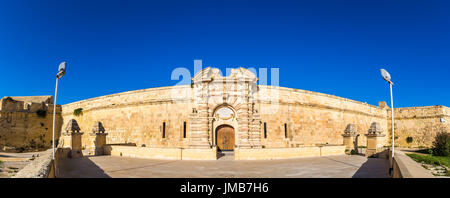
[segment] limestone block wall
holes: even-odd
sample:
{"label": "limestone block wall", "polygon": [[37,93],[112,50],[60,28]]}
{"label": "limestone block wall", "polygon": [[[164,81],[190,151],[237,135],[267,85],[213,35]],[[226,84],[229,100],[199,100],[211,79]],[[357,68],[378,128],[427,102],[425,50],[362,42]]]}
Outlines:
{"label": "limestone block wall", "polygon": [[[394,139],[399,147],[431,147],[435,137],[438,132],[443,131],[449,132],[450,126],[450,108],[443,106],[427,106],[424,107],[395,108],[394,113],[395,122],[394,123],[395,134]],[[391,112],[389,108],[388,113],[388,127],[389,133],[388,144],[391,145]],[[410,143],[406,141],[408,137],[412,137],[412,142]]]}
{"label": "limestone block wall", "polygon": [[[9,99],[2,99],[0,107],[0,150],[15,151],[23,151],[44,150],[50,148],[52,143],[53,109],[53,104],[38,103],[30,102],[16,101]],[[55,137],[56,141],[60,134],[60,130],[62,125],[61,106],[57,104],[56,113],[56,128]],[[37,114],[37,110],[45,110],[45,115],[41,116]]]}
{"label": "limestone block wall", "polygon": [[181,149],[177,148],[146,148],[142,147],[124,146],[106,146],[107,154],[111,155],[112,156],[119,156],[137,158],[161,159],[168,159],[177,160],[181,159]]}
{"label": "limestone block wall", "polygon": [[[366,134],[372,122],[379,122],[384,129],[387,130],[386,110],[382,108],[351,100],[335,96],[314,92],[302,90],[278,87],[264,86],[259,85],[258,104],[259,105],[262,124],[261,130],[262,144],[267,148],[306,146],[312,146],[318,144],[343,144],[343,140],[342,135],[348,123],[355,124],[357,129],[358,136],[358,145],[366,146]],[[267,138],[264,138],[264,123],[266,123],[266,131]],[[287,138],[285,138],[285,123],[287,128]]]}
{"label": "limestone block wall", "polygon": [[[127,92],[94,98],[64,105],[63,109],[64,127],[70,119],[76,119],[81,129],[84,133],[82,141],[85,148],[90,148],[93,144],[89,137],[94,123],[100,121],[108,134],[107,139],[107,144],[134,143],[138,146],[153,147],[187,147],[189,139],[189,121],[188,116],[191,110],[190,90],[190,86],[178,86],[174,87],[167,87],[147,89]],[[74,110],[78,108],[82,108],[82,115],[78,116],[73,115]],[[186,138],[183,137],[183,132],[184,122],[186,122]],[[165,136],[163,139],[163,123],[165,123]]]}
{"label": "limestone block wall", "polygon": [[[343,145],[342,134],[348,124],[354,124],[357,130],[359,146],[366,146],[367,141],[365,136],[372,122],[379,122],[386,136],[381,140],[385,146],[390,145],[390,110],[384,107],[380,107],[336,96],[303,90],[271,86],[259,85],[254,97],[255,107],[261,121],[261,144],[266,148],[279,148],[324,145]],[[154,88],[132,91],[99,97],[67,104],[62,107],[63,125],[64,127],[69,119],[76,119],[83,132],[83,144],[87,149],[93,145],[89,135],[95,122],[101,121],[108,134],[107,139],[108,144],[134,143],[139,147],[143,146],[154,148],[189,148],[190,124],[189,117],[194,106],[193,88],[188,85],[181,86]],[[449,129],[450,117],[449,107],[435,106],[431,107],[399,108],[395,110],[397,138],[399,146],[409,146],[413,147],[430,146],[435,135],[443,126]],[[83,108],[83,114],[79,116],[74,116],[73,111],[78,108]],[[410,136],[414,138],[413,144],[407,144],[405,139]],[[186,122],[186,139],[183,135],[184,122]],[[165,123],[165,137],[163,138],[163,123]],[[442,123],[440,118],[444,118],[446,122]],[[285,137],[285,125],[287,135]]]}

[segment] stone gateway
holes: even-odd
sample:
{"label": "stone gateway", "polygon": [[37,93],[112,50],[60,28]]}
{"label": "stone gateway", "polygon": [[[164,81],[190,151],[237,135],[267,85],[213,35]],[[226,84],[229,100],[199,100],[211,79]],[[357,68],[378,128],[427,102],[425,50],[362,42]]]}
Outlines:
{"label": "stone gateway", "polygon": [[228,125],[222,125],[216,128],[216,143],[219,151],[232,151],[234,148],[235,144],[234,137],[235,139],[234,131],[233,127],[232,127]]}

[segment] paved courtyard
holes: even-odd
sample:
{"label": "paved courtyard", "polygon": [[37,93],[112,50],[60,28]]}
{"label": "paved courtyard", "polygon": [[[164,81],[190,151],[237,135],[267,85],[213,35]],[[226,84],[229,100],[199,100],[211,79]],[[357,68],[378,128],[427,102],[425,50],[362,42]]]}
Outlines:
{"label": "paved courtyard", "polygon": [[240,161],[228,160],[206,161],[158,160],[108,156],[99,156],[85,157],[77,159],[65,159],[60,161],[58,173],[59,177],[108,177],[121,178],[130,177],[134,178],[141,177],[186,178],[195,178],[222,177],[226,178],[243,177],[296,178],[342,178],[361,177],[366,178],[389,177],[388,173],[389,165],[387,159],[368,158],[361,156],[339,155],[340,156],[314,157],[282,160],[252,161]]}

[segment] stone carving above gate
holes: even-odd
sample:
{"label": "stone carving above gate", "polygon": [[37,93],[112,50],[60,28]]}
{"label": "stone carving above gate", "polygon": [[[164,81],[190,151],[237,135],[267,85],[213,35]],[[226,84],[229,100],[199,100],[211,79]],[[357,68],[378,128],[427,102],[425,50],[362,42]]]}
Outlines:
{"label": "stone carving above gate", "polygon": [[215,116],[216,120],[221,119],[226,120],[233,119],[235,116],[233,110],[229,109],[231,108],[225,107],[221,107],[216,111]]}
{"label": "stone carving above gate", "polygon": [[221,71],[217,68],[213,68],[209,67],[202,70],[195,75],[192,79],[194,83],[194,84],[200,82],[217,80],[240,81],[253,81],[256,83],[257,79],[256,75],[250,71],[244,68],[231,69],[231,74],[228,76],[222,76]]}
{"label": "stone carving above gate", "polygon": [[[191,127],[190,146],[196,148],[207,148],[213,146],[214,138],[214,126],[213,122],[219,119],[225,120],[231,118],[236,119],[237,123],[234,127],[236,135],[236,146],[244,148],[260,148],[260,125],[256,124],[260,119],[254,108],[257,108],[253,104],[255,92],[257,89],[257,76],[250,71],[244,68],[232,69],[230,75],[226,76],[222,76],[219,69],[209,67],[200,71],[192,78],[193,84],[193,107],[198,110],[196,114],[190,114]],[[230,106],[235,110],[217,109],[221,106]]]}

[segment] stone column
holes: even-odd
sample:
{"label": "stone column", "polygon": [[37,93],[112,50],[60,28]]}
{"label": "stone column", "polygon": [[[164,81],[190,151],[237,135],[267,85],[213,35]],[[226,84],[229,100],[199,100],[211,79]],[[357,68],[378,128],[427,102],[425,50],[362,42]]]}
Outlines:
{"label": "stone column", "polygon": [[209,135],[207,108],[206,105],[202,104],[204,105],[198,105],[201,110],[197,110],[195,107],[190,115],[190,146],[188,147],[195,148],[211,148]]}
{"label": "stone column", "polygon": [[252,148],[262,148],[261,139],[261,119],[259,115],[258,111],[254,105],[253,106],[253,118],[251,123],[250,134],[250,141]]}
{"label": "stone column", "polygon": [[208,108],[209,90],[209,86],[208,85],[209,81],[194,81],[194,103],[193,107],[192,112],[189,117],[190,121],[190,129],[189,148],[211,148],[210,139],[209,106]]}
{"label": "stone column", "polygon": [[250,130],[250,126],[249,111],[248,113],[249,107],[247,103],[243,103],[239,108],[237,111],[238,116],[237,120],[238,124],[238,132],[237,130],[238,135],[237,136],[238,138],[236,146],[239,148],[251,148],[251,145],[249,140],[250,138],[250,133],[249,135]]}
{"label": "stone column", "polygon": [[81,131],[80,133],[80,128],[77,123],[75,119],[71,119],[66,126],[63,136],[66,136],[62,139],[69,142],[68,147],[72,148],[71,149],[71,153],[70,154],[71,158],[78,158],[83,156],[82,151],[82,137],[83,133]]}
{"label": "stone column", "polygon": [[383,131],[379,123],[375,122],[373,122],[370,127],[368,131],[368,134],[366,134],[367,140],[367,149],[365,155],[366,157],[375,156],[380,152],[384,151],[383,150],[383,142],[385,135],[386,134],[381,134],[384,132]]}
{"label": "stone column", "polygon": [[352,153],[351,152],[351,150],[355,150],[357,153],[357,147],[355,143],[355,137],[357,136],[356,132],[356,128],[354,124],[348,124],[344,132],[344,134],[342,134],[343,138],[343,143],[345,146],[346,147],[345,152],[348,154]]}
{"label": "stone column", "polygon": [[104,150],[103,148],[106,144],[106,137],[108,134],[109,133],[105,133],[105,130],[101,122],[96,122],[93,127],[92,131],[91,136],[95,136],[95,138],[93,143],[94,147],[94,152],[93,150],[94,155],[104,155]]}

